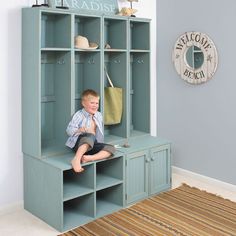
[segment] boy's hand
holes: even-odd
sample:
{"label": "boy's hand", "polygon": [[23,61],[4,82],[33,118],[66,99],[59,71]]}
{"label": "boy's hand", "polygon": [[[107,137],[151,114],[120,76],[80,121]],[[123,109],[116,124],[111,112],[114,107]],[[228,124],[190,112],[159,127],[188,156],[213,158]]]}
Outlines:
{"label": "boy's hand", "polygon": [[80,127],[82,128],[78,128],[75,134],[76,135],[80,135],[82,133],[87,132],[85,127]]}
{"label": "boy's hand", "polygon": [[95,135],[95,132],[93,128],[90,128],[82,127],[78,130],[80,130],[80,132],[85,133],[83,132],[87,133],[90,133]]}
{"label": "boy's hand", "polygon": [[87,132],[87,131],[86,127],[82,127],[80,128],[79,128],[78,132],[81,133]]}

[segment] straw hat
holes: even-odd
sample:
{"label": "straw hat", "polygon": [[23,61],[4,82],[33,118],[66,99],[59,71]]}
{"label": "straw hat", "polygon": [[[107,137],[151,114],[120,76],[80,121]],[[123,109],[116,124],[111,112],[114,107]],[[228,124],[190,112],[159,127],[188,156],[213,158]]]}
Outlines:
{"label": "straw hat", "polygon": [[75,37],[75,47],[81,49],[94,49],[98,48],[98,44],[94,43],[89,43],[88,39],[87,38],[80,35],[79,35]]}

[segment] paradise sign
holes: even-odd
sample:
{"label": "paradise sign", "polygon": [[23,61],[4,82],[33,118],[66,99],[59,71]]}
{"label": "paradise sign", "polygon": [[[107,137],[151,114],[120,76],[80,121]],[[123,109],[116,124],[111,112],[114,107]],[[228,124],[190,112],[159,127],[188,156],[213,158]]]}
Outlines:
{"label": "paradise sign", "polygon": [[73,9],[78,10],[84,12],[88,12],[101,13],[105,14],[112,15],[116,14],[118,11],[118,5],[117,0],[63,0],[49,0],[49,6],[53,8],[58,7],[56,6],[61,6],[63,1],[63,6],[70,8],[68,9]]}

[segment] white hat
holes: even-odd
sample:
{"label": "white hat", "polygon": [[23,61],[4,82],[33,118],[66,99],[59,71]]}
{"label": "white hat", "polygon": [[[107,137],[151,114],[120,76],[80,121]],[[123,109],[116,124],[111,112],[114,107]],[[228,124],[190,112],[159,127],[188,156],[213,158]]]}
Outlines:
{"label": "white hat", "polygon": [[98,44],[94,43],[89,43],[88,39],[87,38],[80,35],[79,35],[75,37],[75,48],[84,49],[94,49],[98,48]]}

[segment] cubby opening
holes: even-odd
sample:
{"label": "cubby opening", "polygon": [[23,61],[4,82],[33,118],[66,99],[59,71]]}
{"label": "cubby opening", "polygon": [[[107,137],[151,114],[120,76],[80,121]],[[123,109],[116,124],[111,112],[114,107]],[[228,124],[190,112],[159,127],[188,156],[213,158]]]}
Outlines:
{"label": "cubby opening", "polygon": [[101,18],[99,17],[77,16],[76,14],[75,18],[75,22],[74,33],[75,33],[74,37],[80,35],[87,38],[90,44],[92,42],[98,44],[99,48],[101,45]]}
{"label": "cubby opening", "polygon": [[63,14],[58,14],[46,12],[43,12],[41,16],[41,48],[70,48],[71,46],[71,15]]}
{"label": "cubby opening", "polygon": [[84,52],[80,51],[76,51],[75,54],[75,112],[80,109],[81,109],[81,95],[83,91],[87,89],[91,89],[95,90],[98,94],[101,94],[101,79],[100,81],[101,73],[101,56],[100,52],[96,52],[88,51]]}
{"label": "cubby opening", "polygon": [[119,184],[123,182],[123,157],[119,157],[117,158],[113,158],[109,160],[105,160],[101,162],[96,163],[96,189],[98,190],[113,186]]}
{"label": "cubby opening", "polygon": [[[127,74],[127,54],[124,52],[106,52],[104,55],[104,64],[107,72],[113,83],[114,87],[118,87],[123,89],[122,92],[122,104],[123,106],[121,122],[119,124],[111,125],[105,125],[104,129],[106,137],[105,137],[107,141],[117,141],[123,138],[127,137],[128,132],[127,129],[127,105],[127,98],[126,96],[128,83]],[[106,87],[110,87],[106,74],[105,72],[104,74],[104,86]]]}
{"label": "cubby opening", "polygon": [[127,33],[127,26],[126,28],[127,23],[125,20],[115,19],[106,19],[105,17],[104,24],[104,48],[107,44],[112,48],[108,48],[112,50],[119,49],[123,49],[124,51],[127,47],[127,36],[126,31]]}
{"label": "cubby opening", "polygon": [[137,50],[149,50],[150,48],[150,41],[149,36],[150,34],[149,23],[147,22],[131,21],[130,24],[130,49]]}
{"label": "cubby opening", "polygon": [[42,51],[41,54],[41,146],[42,156],[49,156],[62,151],[66,150],[65,146],[65,142],[67,138],[65,130],[70,119],[71,109],[71,103],[70,99],[71,95],[71,52],[49,51]]}
{"label": "cubby opening", "polygon": [[94,177],[95,173],[94,168],[94,164],[88,164],[90,165],[83,166],[84,170],[83,172],[78,174],[73,170],[71,169],[63,172],[63,197],[64,201],[67,200],[75,198],[80,196],[85,195],[94,191],[95,183],[95,179]]}
{"label": "cubby opening", "polygon": [[94,193],[92,193],[87,195],[79,197],[75,199],[64,202],[64,230],[67,230],[79,226],[77,225],[82,225],[94,219],[95,215],[95,197]]}
{"label": "cubby opening", "polygon": [[96,192],[96,216],[99,217],[100,217],[113,212],[116,211],[120,210],[123,206],[124,205],[123,194],[123,184],[121,184],[105,189],[101,190]]}
{"label": "cubby opening", "polygon": [[130,136],[135,136],[139,135],[143,133],[150,133],[150,68],[149,70],[150,64],[150,57],[149,53],[136,53],[130,53],[130,112]]}

